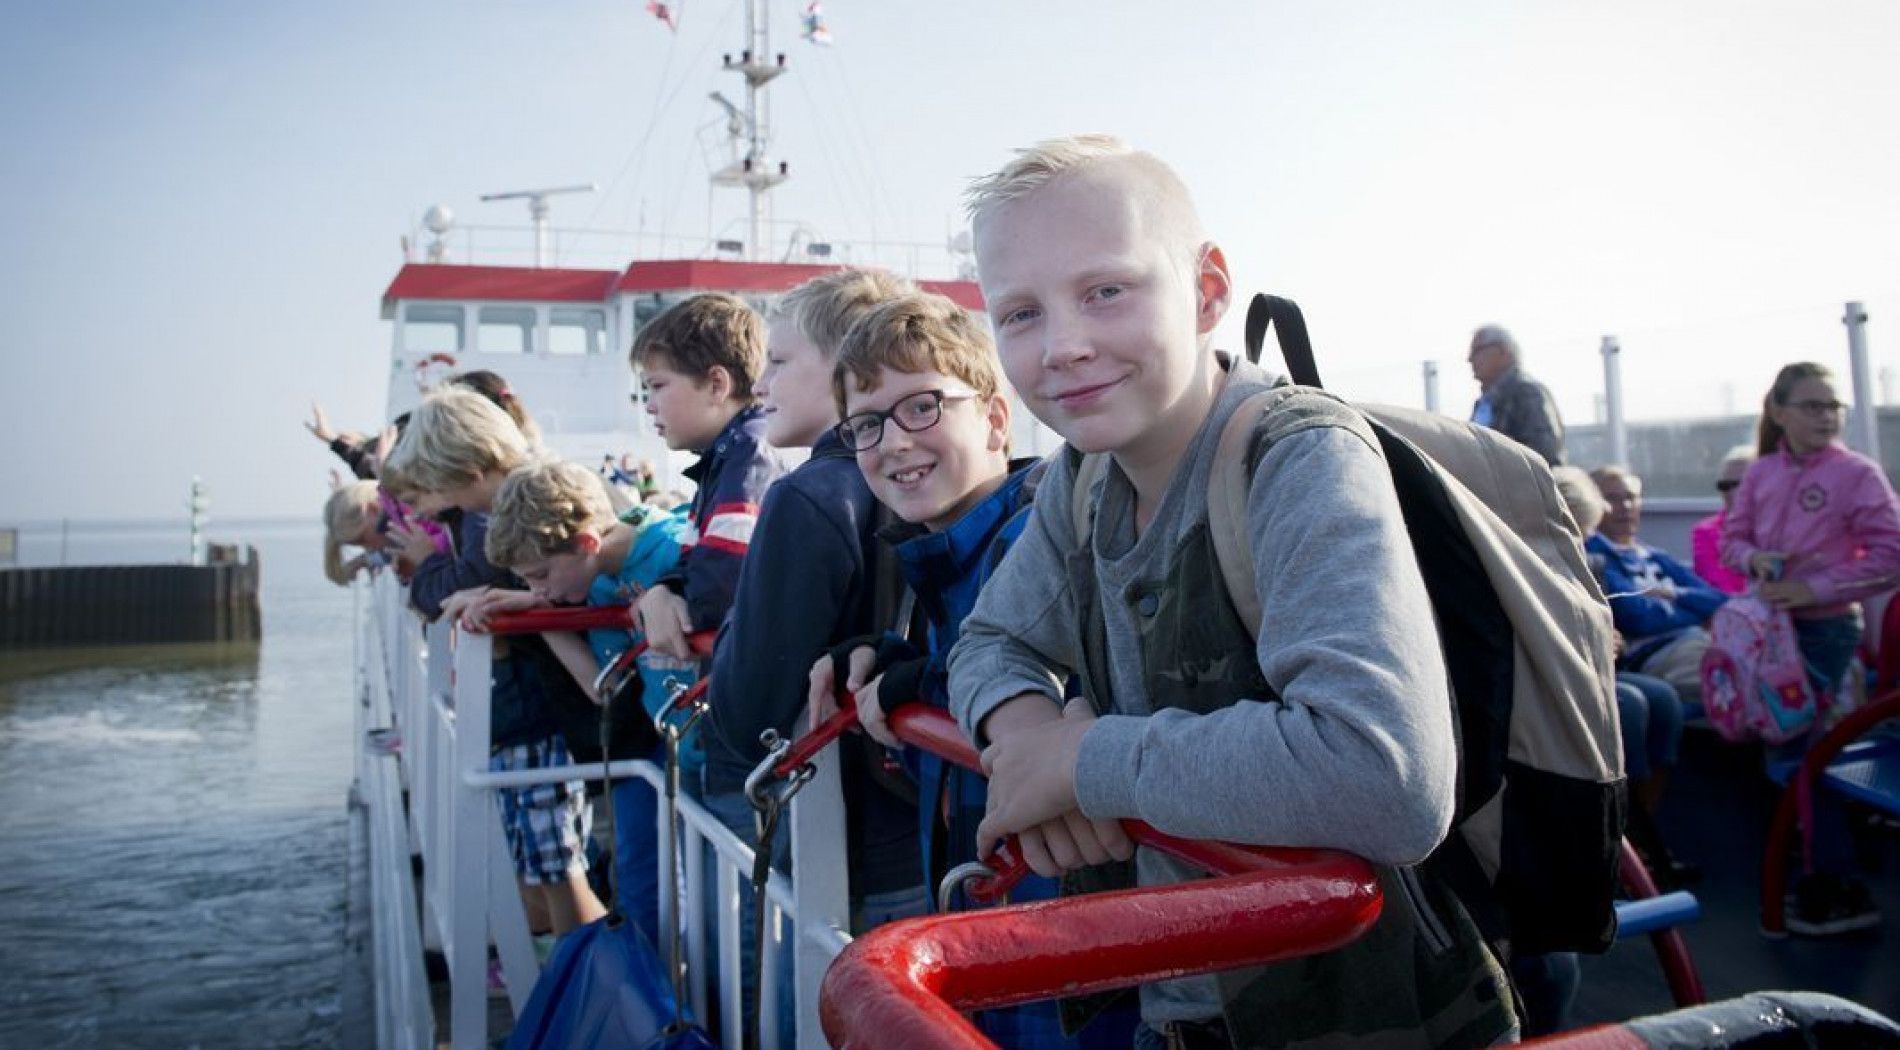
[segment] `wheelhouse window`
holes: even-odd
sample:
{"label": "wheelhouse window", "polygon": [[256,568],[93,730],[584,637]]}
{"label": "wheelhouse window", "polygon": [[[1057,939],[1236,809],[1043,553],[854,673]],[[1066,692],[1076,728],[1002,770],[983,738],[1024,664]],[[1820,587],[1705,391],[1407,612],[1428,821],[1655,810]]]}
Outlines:
{"label": "wheelhouse window", "polygon": [[606,338],[606,312],[598,309],[556,308],[550,310],[548,352],[553,355],[595,355],[603,352]]}
{"label": "wheelhouse window", "polygon": [[459,306],[413,304],[405,306],[403,314],[403,350],[409,354],[456,353],[462,349],[463,340],[464,310]]}
{"label": "wheelhouse window", "polygon": [[478,310],[477,348],[481,353],[509,354],[521,355],[531,353],[534,348],[534,333],[536,325],[536,313],[533,307],[504,307],[484,306]]}

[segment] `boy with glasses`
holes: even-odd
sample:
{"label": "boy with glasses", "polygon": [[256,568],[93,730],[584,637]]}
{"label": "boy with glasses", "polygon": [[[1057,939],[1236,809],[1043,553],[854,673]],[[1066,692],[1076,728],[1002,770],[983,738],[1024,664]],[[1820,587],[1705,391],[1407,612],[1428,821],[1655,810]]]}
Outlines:
{"label": "boy with glasses", "polygon": [[[826,710],[838,677],[853,692],[865,731],[888,746],[899,747],[886,722],[886,710],[916,700],[947,706],[947,660],[964,618],[1028,520],[1039,463],[1009,461],[1010,410],[992,342],[982,322],[943,296],[919,293],[888,301],[853,327],[840,351],[831,386],[844,419],[837,431],[878,500],[903,522],[885,531],[926,622],[918,648],[893,637],[840,650],[811,668],[813,709]],[[982,778],[927,754],[907,748],[903,756],[918,780],[918,838],[926,883],[934,887],[949,870],[975,858],[976,831],[985,810],[986,790]],[[1064,1038],[1055,1003],[1038,1003],[979,1015],[979,1028],[1002,1047],[1127,1046],[1133,1019],[1129,1011],[1100,1019],[1074,1039]],[[1048,899],[1058,892],[1053,879],[1031,877],[1012,891],[1012,901]],[[1124,839],[1115,859],[1131,855]]]}

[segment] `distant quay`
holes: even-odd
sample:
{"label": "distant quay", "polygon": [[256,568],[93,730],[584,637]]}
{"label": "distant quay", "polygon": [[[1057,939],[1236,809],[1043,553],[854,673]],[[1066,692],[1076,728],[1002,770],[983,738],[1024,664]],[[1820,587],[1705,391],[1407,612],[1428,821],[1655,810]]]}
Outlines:
{"label": "distant quay", "polygon": [[259,587],[261,564],[255,547],[213,543],[204,565],[99,565],[0,569],[0,650],[78,646],[258,641],[260,636]]}

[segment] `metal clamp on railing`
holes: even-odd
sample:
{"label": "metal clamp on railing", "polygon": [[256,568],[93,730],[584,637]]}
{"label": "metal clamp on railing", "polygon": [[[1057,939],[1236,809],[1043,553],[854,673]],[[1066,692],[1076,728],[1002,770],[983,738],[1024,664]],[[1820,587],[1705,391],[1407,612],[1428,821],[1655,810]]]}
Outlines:
{"label": "metal clamp on railing", "polygon": [[775,729],[769,727],[760,734],[760,742],[767,750],[766,756],[746,777],[743,790],[754,808],[763,812],[769,807],[782,809],[813,775],[812,762],[821,751],[859,723],[854,693],[840,690],[838,699],[839,709],[828,718],[795,740],[782,738]]}

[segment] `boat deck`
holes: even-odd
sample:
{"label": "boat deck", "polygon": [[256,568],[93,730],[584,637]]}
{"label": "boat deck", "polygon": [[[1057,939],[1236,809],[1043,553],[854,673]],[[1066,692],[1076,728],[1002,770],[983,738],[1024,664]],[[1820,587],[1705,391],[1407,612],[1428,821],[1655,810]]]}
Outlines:
{"label": "boat deck", "polygon": [[[1705,872],[1701,883],[1691,888],[1702,904],[1702,918],[1682,929],[1711,1001],[1763,989],[1816,990],[1849,998],[1891,1017],[1900,1017],[1900,830],[1890,824],[1861,838],[1873,870],[1867,880],[1885,919],[1881,928],[1830,938],[1766,938],[1759,933],[1758,916],[1761,857],[1779,790],[1762,772],[1761,747],[1729,745],[1705,728],[1691,727],[1684,734],[1680,764],[1669,782],[1661,823],[1677,856],[1699,863]],[[1619,942],[1607,955],[1582,960],[1583,984],[1573,1016],[1577,1023],[1608,1021],[1668,1011],[1673,1005],[1647,937]]]}

